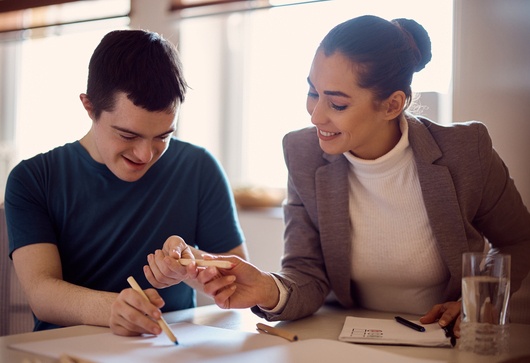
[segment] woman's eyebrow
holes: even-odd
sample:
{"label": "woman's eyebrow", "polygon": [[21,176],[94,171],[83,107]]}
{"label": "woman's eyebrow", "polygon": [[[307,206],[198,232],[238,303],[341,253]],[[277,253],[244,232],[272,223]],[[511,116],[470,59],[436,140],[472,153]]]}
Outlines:
{"label": "woman's eyebrow", "polygon": [[[335,96],[337,96],[347,98],[351,98],[350,96],[341,91],[328,91],[330,90],[322,92],[326,95]],[[309,85],[311,88],[315,88],[311,81],[310,81],[309,77],[307,77],[307,81]]]}
{"label": "woman's eyebrow", "polygon": [[351,98],[351,97],[343,92],[339,91],[324,91],[323,93],[327,95],[333,96],[337,96],[347,98]]}

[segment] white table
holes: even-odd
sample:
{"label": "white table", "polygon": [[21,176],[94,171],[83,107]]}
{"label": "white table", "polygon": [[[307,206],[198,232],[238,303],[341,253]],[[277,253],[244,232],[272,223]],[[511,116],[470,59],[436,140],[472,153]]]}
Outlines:
{"label": "white table", "polygon": [[[311,317],[290,322],[268,323],[256,316],[247,309],[241,310],[223,310],[213,305],[164,314],[168,323],[184,322],[249,332],[256,332],[256,323],[263,322],[285,329],[297,334],[300,340],[319,338],[337,340],[343,325],[346,316],[352,316],[376,318],[393,318],[393,314],[361,310],[345,310],[338,307],[326,306]],[[407,357],[453,362],[478,363],[501,362],[508,361],[512,363],[530,362],[530,325],[522,324],[511,324],[510,331],[510,346],[508,355],[495,357],[478,355],[466,352],[461,352],[456,348],[432,348],[420,347],[371,345],[371,347]],[[77,326],[53,330],[7,336],[0,338],[0,363],[33,363],[40,362],[44,363],[55,362],[51,359],[14,350],[9,348],[10,344],[45,340],[73,336],[80,336],[105,332],[110,332],[108,328],[89,326]],[[404,315],[405,318],[416,320],[417,316]]]}

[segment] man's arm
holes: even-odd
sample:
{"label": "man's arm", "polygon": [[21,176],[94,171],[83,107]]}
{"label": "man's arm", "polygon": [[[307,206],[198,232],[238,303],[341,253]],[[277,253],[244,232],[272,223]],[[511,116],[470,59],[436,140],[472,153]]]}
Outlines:
{"label": "man's arm", "polygon": [[86,324],[104,326],[109,326],[111,306],[119,294],[92,290],[63,281],[60,257],[56,246],[51,243],[39,243],[18,248],[13,252],[12,257],[16,273],[25,292],[32,310],[39,320],[63,326]]}
{"label": "man's arm", "polygon": [[62,278],[61,263],[58,251],[55,245],[50,243],[40,243],[18,248],[12,255],[16,272],[28,298],[31,308],[39,320],[62,326],[67,326],[84,324],[110,327],[115,334],[122,335],[136,335],[144,333],[161,334],[161,329],[155,321],[161,317],[160,308],[165,304],[155,289],[144,290],[150,301],[145,300],[140,294],[129,288],[122,290],[120,294],[89,289],[66,282]]}

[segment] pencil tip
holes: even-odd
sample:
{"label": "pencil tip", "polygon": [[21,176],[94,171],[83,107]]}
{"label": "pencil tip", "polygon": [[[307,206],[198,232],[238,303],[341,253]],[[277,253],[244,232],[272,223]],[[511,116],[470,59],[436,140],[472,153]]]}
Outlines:
{"label": "pencil tip", "polygon": [[175,345],[179,345],[178,341],[175,341],[174,343]]}

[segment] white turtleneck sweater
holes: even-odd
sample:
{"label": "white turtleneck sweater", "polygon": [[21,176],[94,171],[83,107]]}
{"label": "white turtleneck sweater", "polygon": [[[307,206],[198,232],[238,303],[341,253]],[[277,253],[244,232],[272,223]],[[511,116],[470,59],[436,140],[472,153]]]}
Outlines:
{"label": "white turtleneck sweater", "polygon": [[368,309],[416,314],[424,314],[435,304],[442,302],[441,298],[450,274],[443,262],[429,222],[422,195],[413,153],[408,140],[408,126],[404,116],[400,123],[402,134],[400,141],[390,152],[375,160],[362,160],[349,153],[344,154],[350,163],[349,178],[350,187],[349,200],[350,216],[352,227],[352,257],[351,276],[357,289],[355,297],[361,306]]}

